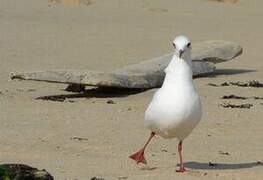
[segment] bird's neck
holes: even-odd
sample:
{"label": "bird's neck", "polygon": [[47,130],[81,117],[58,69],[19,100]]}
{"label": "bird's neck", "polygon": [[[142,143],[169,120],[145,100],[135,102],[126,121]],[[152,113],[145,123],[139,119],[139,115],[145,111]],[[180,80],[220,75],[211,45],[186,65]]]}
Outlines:
{"label": "bird's neck", "polygon": [[166,75],[164,81],[163,86],[169,87],[173,87],[178,85],[180,86],[186,83],[187,84],[192,84],[193,79],[192,76],[193,76],[192,69],[192,63],[190,58],[188,59],[182,59],[174,55],[171,61],[165,70]]}
{"label": "bird's neck", "polygon": [[190,55],[189,57],[179,58],[178,56],[174,55],[173,56],[171,61],[165,70],[166,76],[168,75],[175,76],[190,77],[192,79],[193,72],[192,71],[192,63]]}

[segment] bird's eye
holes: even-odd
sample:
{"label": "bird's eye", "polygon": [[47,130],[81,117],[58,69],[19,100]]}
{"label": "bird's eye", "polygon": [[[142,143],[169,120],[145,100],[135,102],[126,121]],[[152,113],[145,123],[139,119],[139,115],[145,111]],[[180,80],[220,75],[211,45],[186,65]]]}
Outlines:
{"label": "bird's eye", "polygon": [[175,42],[174,44],[173,42],[173,47],[176,48]]}
{"label": "bird's eye", "polygon": [[188,49],[191,45],[191,43],[188,43],[187,45]]}

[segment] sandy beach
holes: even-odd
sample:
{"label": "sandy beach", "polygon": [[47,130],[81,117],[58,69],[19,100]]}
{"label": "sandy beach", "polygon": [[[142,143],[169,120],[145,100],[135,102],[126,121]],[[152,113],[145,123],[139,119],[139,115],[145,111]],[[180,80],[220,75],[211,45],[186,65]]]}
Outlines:
{"label": "sandy beach", "polygon": [[[244,180],[248,179],[259,180],[263,179],[263,99],[263,88],[229,86],[223,87],[208,86],[209,83],[220,84],[227,81],[246,81],[256,80],[263,83],[263,55],[262,51],[263,27],[263,1],[257,0],[220,1],[202,0],[132,0],[86,0],[79,1],[61,0],[0,0],[0,130],[0,163],[21,163],[30,165],[39,169],[45,169],[59,180],[86,180],[95,177],[106,179],[150,180],[171,179],[219,179]],[[63,69],[82,69],[109,71],[126,65],[135,63],[171,52],[172,48],[171,42],[175,36],[183,33],[191,38],[192,42],[200,42],[208,40],[228,40],[240,44],[244,50],[242,55],[228,62],[217,64],[217,71],[214,76],[195,79],[194,81],[202,100],[204,113],[201,121],[184,143],[185,167],[192,169],[186,173],[175,173],[176,166],[179,161],[176,140],[167,140],[157,137],[150,145],[146,153],[148,166],[138,165],[127,157],[140,147],[145,141],[149,134],[143,123],[144,112],[157,88],[140,93],[128,95],[106,94],[79,96],[64,90],[67,85],[38,82],[8,80],[10,72]],[[222,108],[223,103],[241,104],[248,103],[254,104],[250,109],[230,108]],[[65,95],[66,99],[62,101],[41,100],[36,98],[54,95]],[[220,99],[223,96],[232,94],[249,98],[247,99]],[[115,104],[106,103],[111,99]],[[254,96],[261,98],[255,100]]]}

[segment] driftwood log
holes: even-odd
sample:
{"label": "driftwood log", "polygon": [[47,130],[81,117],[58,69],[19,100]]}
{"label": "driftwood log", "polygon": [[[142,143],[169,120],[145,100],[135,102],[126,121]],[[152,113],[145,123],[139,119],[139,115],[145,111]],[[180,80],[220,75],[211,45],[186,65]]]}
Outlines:
{"label": "driftwood log", "polygon": [[[15,72],[11,73],[10,78],[13,79],[41,81],[57,83],[63,83],[73,85],[107,87],[129,88],[144,89],[157,87],[161,86],[165,75],[164,70],[170,61],[172,56],[172,53],[166,55],[141,62],[133,65],[129,65],[111,72],[101,72],[97,71],[59,70],[46,71],[28,72],[19,73]],[[193,44],[192,56],[193,62],[193,72],[194,76],[207,76],[212,74],[215,70],[215,63],[225,62],[234,58],[242,53],[242,47],[232,42],[220,41],[209,41],[201,43]]]}

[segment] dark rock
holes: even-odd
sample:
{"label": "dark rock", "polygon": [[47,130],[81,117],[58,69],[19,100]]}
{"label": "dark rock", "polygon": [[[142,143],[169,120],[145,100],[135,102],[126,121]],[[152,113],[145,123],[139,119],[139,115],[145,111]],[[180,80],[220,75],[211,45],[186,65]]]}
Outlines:
{"label": "dark rock", "polygon": [[45,170],[39,170],[35,168],[31,167],[27,165],[21,164],[1,164],[0,167],[0,179],[3,180],[54,180],[54,178]]}

